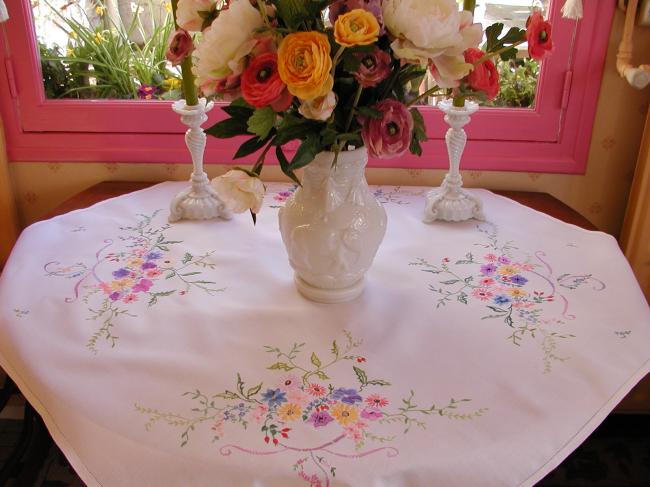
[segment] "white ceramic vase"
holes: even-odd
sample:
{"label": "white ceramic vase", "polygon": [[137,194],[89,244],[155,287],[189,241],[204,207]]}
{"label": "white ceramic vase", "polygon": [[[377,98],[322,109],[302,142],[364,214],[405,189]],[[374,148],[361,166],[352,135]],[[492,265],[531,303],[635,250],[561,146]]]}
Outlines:
{"label": "white ceramic vase", "polygon": [[334,153],[324,152],[317,155],[314,161],[305,168],[302,184],[279,212],[280,232],[288,253],[290,265],[295,270],[295,283],[300,293],[310,300],[323,303],[338,303],[352,300],[362,293],[366,274],[385,235],[387,218],[385,210],[370,191],[365,178],[365,169],[368,159],[367,149],[363,148],[340,153],[336,167],[332,168]]}

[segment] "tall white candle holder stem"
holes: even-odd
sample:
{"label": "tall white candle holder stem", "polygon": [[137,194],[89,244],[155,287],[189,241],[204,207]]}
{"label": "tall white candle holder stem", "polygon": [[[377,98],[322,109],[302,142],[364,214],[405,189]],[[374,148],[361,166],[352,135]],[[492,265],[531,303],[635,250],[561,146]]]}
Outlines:
{"label": "tall white candle holder stem", "polygon": [[191,220],[205,220],[217,218],[230,219],[231,215],[212,186],[203,168],[203,159],[207,138],[201,126],[208,120],[207,114],[214,106],[212,102],[207,103],[205,98],[201,98],[197,105],[187,105],[185,100],[179,100],[173,103],[172,107],[175,112],[181,116],[181,122],[189,127],[185,135],[185,142],[190,152],[193,164],[193,171],[190,179],[191,187],[179,193],[171,202],[169,221],[174,222],[184,219]]}
{"label": "tall white candle holder stem", "polygon": [[471,117],[479,108],[477,103],[466,100],[464,107],[454,107],[451,98],[440,102],[438,106],[445,114],[444,120],[451,127],[447,132],[445,138],[449,156],[450,169],[443,181],[441,187],[432,190],[427,194],[423,222],[430,223],[436,220],[453,221],[457,222],[472,219],[484,220],[481,200],[461,189],[463,182],[460,173],[460,163],[467,140],[467,136],[463,127],[470,122]]}

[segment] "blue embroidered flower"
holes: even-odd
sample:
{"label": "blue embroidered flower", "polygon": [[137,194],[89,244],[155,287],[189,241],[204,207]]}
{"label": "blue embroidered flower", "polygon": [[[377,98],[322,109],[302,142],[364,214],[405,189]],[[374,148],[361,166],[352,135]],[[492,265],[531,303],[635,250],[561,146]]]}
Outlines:
{"label": "blue embroidered flower", "polygon": [[164,255],[160,252],[154,251],[147,253],[146,258],[148,260],[155,260],[159,259]]}
{"label": "blue embroidered flower", "polygon": [[361,396],[357,392],[355,389],[338,388],[333,392],[332,397],[333,400],[338,400],[344,403],[349,404],[354,404],[363,400]]}
{"label": "blue embroidered flower", "polygon": [[112,272],[113,277],[117,279],[125,277],[129,275],[130,273],[129,269],[121,268],[117,270]]}
{"label": "blue embroidered flower", "polygon": [[519,286],[521,286],[525,285],[528,281],[529,280],[520,275],[515,275],[510,277],[510,282]]}
{"label": "blue embroidered flower", "polygon": [[280,389],[266,389],[268,390],[264,393],[262,395],[263,400],[268,402],[269,407],[277,406],[287,401],[286,397],[286,393],[281,391]]}
{"label": "blue embroidered flower", "polygon": [[499,305],[503,305],[507,304],[511,302],[511,299],[507,296],[502,294],[494,297],[494,303]]}

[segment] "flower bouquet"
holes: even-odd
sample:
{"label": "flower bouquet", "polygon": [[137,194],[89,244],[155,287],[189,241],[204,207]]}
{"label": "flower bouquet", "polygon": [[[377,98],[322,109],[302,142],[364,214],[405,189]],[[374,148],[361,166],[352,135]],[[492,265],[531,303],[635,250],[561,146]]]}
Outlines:
{"label": "flower bouquet", "polygon": [[[517,55],[517,46],[527,41],[530,55],[538,60],[552,48],[551,28],[538,11],[532,13],[527,30],[513,28],[504,33],[502,24],[494,24],[485,30],[473,20],[474,1],[466,0],[463,11],[454,0],[179,0],[174,9],[178,27],[171,40],[168,59],[183,63],[185,98],[196,102],[195,85],[203,95],[229,102],[220,108],[229,116],[205,131],[216,138],[246,137],[234,156],[235,160],[259,152],[255,164],[248,168],[237,167],[212,182],[218,194],[233,212],[250,211],[254,217],[260,211],[265,189],[259,178],[269,151],[273,151],[284,174],[301,186],[280,213],[280,228],[294,268],[301,279],[317,289],[340,289],[358,285],[374,256],[385,231],[385,214],[368,190],[362,171],[369,156],[382,159],[400,157],[408,151],[420,156],[427,133],[423,117],[415,104],[431,95],[452,97],[454,106],[463,106],[465,98],[494,98],[499,90],[499,77],[492,58],[510,59]],[[436,86],[426,91],[419,89],[425,75],[434,78]],[[302,182],[295,172],[306,167]],[[334,221],[334,227],[326,228],[325,221]]]}

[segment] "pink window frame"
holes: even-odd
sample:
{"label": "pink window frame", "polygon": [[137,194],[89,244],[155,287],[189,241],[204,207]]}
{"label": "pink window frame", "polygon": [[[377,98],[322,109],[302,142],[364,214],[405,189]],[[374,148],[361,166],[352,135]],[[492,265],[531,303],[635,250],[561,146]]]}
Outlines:
{"label": "pink window frame", "polygon": [[[101,100],[47,100],[44,96],[33,21],[28,0],[7,0],[10,19],[4,26],[8,35],[0,37],[0,52],[4,68],[0,74],[0,108],[4,122],[9,160],[20,161],[141,162],[186,163],[191,160],[182,139],[183,127],[170,107],[170,102]],[[555,51],[542,66],[537,102],[534,109],[481,109],[466,128],[470,139],[463,160],[463,169],[547,172],[576,174],[585,172],[591,136],[615,3],[611,1],[585,11],[585,16],[578,24],[560,17],[561,0],[551,0],[550,18],[554,26]],[[447,160],[444,138],[446,127],[438,110],[432,107],[422,107],[430,140],[424,144],[424,155],[420,158],[409,155],[393,160],[370,160],[370,167],[444,168]],[[209,138],[205,159],[206,163],[229,163],[241,139],[217,140]],[[215,108],[207,125],[223,118],[223,112]],[[251,162],[252,157],[236,163]]]}

